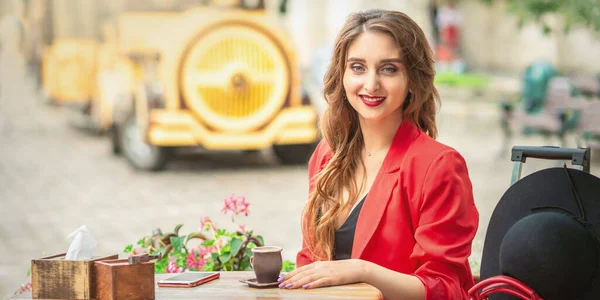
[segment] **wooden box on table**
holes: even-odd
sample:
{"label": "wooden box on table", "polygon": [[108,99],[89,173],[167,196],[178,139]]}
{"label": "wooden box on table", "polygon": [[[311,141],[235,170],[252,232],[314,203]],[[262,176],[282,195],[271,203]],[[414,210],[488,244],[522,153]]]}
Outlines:
{"label": "wooden box on table", "polygon": [[80,300],[95,299],[94,289],[95,279],[93,268],[95,261],[113,259],[118,259],[118,254],[108,256],[95,258],[88,260],[65,260],[66,253],[56,255],[32,260],[31,265],[32,279],[32,299],[76,299]]}
{"label": "wooden box on table", "polygon": [[94,262],[94,271],[96,279],[96,295],[98,300],[148,300],[155,299],[155,283],[154,262],[143,262],[134,264],[130,264],[127,259],[119,259],[115,260],[106,260]]}

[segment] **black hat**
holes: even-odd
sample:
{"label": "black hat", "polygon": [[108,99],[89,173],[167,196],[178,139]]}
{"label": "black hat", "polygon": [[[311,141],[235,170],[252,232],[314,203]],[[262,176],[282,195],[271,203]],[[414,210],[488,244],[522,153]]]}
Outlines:
{"label": "black hat", "polygon": [[[499,276],[509,278],[530,288],[544,300],[562,299],[580,299],[585,300],[600,299],[600,246],[597,229],[600,229],[600,179],[588,173],[566,167],[545,169],[534,173],[518,181],[507,190],[497,205],[490,220],[485,240],[481,265],[481,283],[475,287],[480,288],[486,280],[490,281]],[[498,293],[490,296],[491,300],[502,299],[520,299],[505,293]],[[528,297],[522,299],[534,299]]]}

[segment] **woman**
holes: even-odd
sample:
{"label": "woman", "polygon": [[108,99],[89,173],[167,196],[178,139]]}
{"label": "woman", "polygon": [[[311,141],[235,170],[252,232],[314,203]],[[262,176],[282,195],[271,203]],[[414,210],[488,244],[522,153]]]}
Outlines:
{"label": "woman", "polygon": [[475,206],[465,161],[455,150],[434,140],[437,134],[435,115],[439,96],[434,86],[434,62],[427,40],[418,25],[403,13],[389,11],[373,10],[351,15],[336,40],[332,62],[325,77],[325,95],[329,105],[321,121],[321,127],[324,137],[309,161],[310,196],[303,215],[303,246],[297,257],[297,269],[279,279],[281,288],[311,288],[360,282],[366,282],[378,288],[387,299],[466,299],[468,288],[474,284],[468,261],[474,236],[478,226],[478,213]]}

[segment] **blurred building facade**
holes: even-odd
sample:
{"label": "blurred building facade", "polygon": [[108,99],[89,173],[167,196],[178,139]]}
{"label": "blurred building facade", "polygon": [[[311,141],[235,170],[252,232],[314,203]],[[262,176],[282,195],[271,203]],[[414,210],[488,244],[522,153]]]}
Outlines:
{"label": "blurred building facade", "polygon": [[[584,28],[575,28],[568,35],[561,31],[560,18],[549,18],[555,30],[545,37],[539,25],[528,24],[519,30],[516,18],[508,14],[502,1],[490,6],[482,4],[480,0],[461,0],[457,6],[462,15],[460,37],[461,55],[470,69],[509,72],[519,72],[536,59],[547,59],[560,70],[593,73],[600,73],[600,60],[594,56],[600,52],[600,34]],[[8,0],[0,2],[0,15],[19,14],[24,21],[27,35],[23,47],[27,59],[38,53],[42,44],[49,44],[52,40],[62,38],[102,38],[102,24],[124,11],[182,11],[188,8],[213,2],[220,2],[223,6],[239,0],[134,0]],[[301,62],[305,68],[310,66],[315,49],[332,46],[336,34],[349,14],[354,11],[375,8],[393,9],[405,12],[421,25],[429,38],[433,41],[434,24],[432,20],[431,5],[444,0],[287,0],[287,14],[279,14],[280,0],[264,0],[265,8],[281,19],[296,41]],[[260,0],[245,1],[256,3]]]}
{"label": "blurred building facade", "polygon": [[519,30],[517,19],[507,13],[506,5],[500,1],[491,6],[482,4],[480,0],[466,0],[461,3],[460,8],[463,13],[464,25],[462,41],[463,54],[468,64],[477,68],[507,71],[520,71],[534,60],[541,58],[549,61],[560,70],[565,72],[574,71],[595,74],[600,73],[600,60],[598,56],[600,52],[600,33],[584,28],[573,28],[569,34],[564,34],[562,21],[557,17],[548,18],[549,24],[553,29],[551,34],[544,36],[541,26],[533,24],[527,24]]}
{"label": "blurred building facade", "polygon": [[[508,15],[505,3],[497,2],[493,5],[487,5],[478,0],[462,0],[456,7],[461,12],[460,45],[462,57],[471,69],[507,72],[520,72],[535,59],[547,59],[560,70],[593,73],[600,73],[600,60],[597,55],[600,51],[600,33],[584,28],[573,28],[569,34],[565,34],[559,18],[550,18],[550,23],[554,30],[548,35],[544,35],[541,26],[534,24],[528,24],[519,29],[516,17]],[[298,31],[295,36],[309,42],[300,46],[308,49],[312,46],[333,43],[335,36],[348,14],[354,11],[372,8],[382,8],[398,10],[407,13],[422,27],[429,39],[433,41],[434,25],[430,9],[434,2],[442,3],[445,1],[384,0],[316,0],[292,1],[288,18],[291,30]]]}

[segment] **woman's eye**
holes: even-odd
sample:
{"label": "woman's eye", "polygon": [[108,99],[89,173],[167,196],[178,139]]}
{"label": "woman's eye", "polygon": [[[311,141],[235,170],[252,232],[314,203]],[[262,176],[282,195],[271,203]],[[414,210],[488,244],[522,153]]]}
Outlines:
{"label": "woman's eye", "polygon": [[382,70],[383,72],[388,73],[392,73],[396,72],[396,68],[394,67],[384,67]]}
{"label": "woman's eye", "polygon": [[364,68],[362,66],[358,65],[351,65],[351,67],[350,67],[353,71],[358,72],[363,72],[364,70]]}

